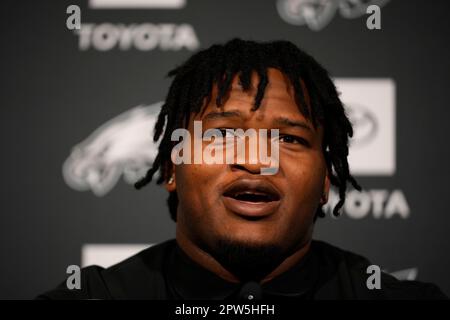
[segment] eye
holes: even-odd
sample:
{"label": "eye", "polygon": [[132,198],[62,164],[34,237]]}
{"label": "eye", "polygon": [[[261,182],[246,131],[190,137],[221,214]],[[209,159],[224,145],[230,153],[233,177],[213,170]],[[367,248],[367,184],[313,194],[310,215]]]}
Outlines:
{"label": "eye", "polygon": [[280,143],[281,142],[292,144],[299,144],[307,146],[309,146],[309,142],[304,139],[300,137],[292,135],[281,135],[279,139],[280,139]]}
{"label": "eye", "polygon": [[235,136],[234,129],[228,128],[217,128],[221,133],[223,138],[234,138]]}

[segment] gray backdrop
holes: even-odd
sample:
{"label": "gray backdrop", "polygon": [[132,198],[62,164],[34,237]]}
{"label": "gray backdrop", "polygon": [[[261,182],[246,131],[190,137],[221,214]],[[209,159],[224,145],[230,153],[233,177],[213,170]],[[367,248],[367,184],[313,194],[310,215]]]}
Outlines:
{"label": "gray backdrop", "polygon": [[[174,8],[101,8],[106,1],[20,1],[5,2],[1,11],[1,144],[3,148],[1,164],[0,298],[31,298],[63,281],[68,264],[81,264],[81,252],[83,244],[135,244],[156,243],[173,237],[175,228],[165,205],[166,192],[153,184],[138,192],[122,178],[124,169],[130,180],[142,167],[140,160],[151,159],[150,145],[136,143],[127,154],[128,141],[121,141],[120,133],[105,138],[98,135],[116,123],[122,127],[128,138],[138,136],[129,126],[138,126],[139,117],[127,124],[127,116],[107,122],[138,105],[151,105],[164,99],[169,83],[165,73],[200,48],[236,37],[259,40],[287,39],[304,48],[325,65],[335,78],[358,78],[391,79],[395,83],[393,152],[396,168],[389,173],[363,173],[355,175],[366,191],[365,197],[353,199],[340,219],[327,218],[319,220],[315,237],[364,255],[390,272],[400,271],[400,277],[438,283],[446,293],[450,294],[449,222],[447,193],[449,174],[448,128],[449,24],[448,14],[450,6],[448,1],[380,1],[382,30],[370,30],[365,26],[368,15],[353,1],[322,1],[323,7],[313,5],[316,1],[234,1],[168,1]],[[66,28],[67,7],[76,2],[81,9],[82,36]],[[80,161],[88,159],[65,178],[63,168],[73,149],[101,127],[74,157]],[[383,121],[368,114],[368,138],[380,133]],[[120,144],[118,154],[110,154],[105,139]],[[148,139],[151,130],[137,130]],[[145,115],[150,124],[153,115]]]}

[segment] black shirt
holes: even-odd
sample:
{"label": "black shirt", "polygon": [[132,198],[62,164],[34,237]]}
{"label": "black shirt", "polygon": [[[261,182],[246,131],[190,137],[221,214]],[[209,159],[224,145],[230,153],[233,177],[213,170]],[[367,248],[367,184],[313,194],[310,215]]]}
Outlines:
{"label": "black shirt", "polygon": [[363,257],[340,249],[320,241],[312,241],[311,248],[299,263],[284,273],[261,285],[255,282],[235,283],[226,281],[195,262],[177,245],[176,241],[172,239],[144,250],[137,254],[107,269],[97,266],[91,266],[81,269],[81,289],[68,290],[65,281],[55,289],[37,297],[39,299],[111,299],[204,300],[239,300],[243,299],[254,300],[262,299],[271,300],[281,300],[304,299],[308,300],[339,299],[443,299],[447,298],[435,285],[416,281],[400,281],[385,273],[381,274],[381,288],[369,290],[366,284],[368,276],[367,267],[372,264]]}

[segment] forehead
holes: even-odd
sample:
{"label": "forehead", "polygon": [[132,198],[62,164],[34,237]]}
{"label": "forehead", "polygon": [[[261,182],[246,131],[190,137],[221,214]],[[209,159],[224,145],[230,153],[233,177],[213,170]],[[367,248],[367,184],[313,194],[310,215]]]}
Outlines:
{"label": "forehead", "polygon": [[[213,86],[210,103],[204,106],[202,112],[195,118],[200,119],[212,112],[225,111],[234,111],[238,110],[242,118],[246,118],[269,119],[276,116],[282,116],[288,118],[296,119],[312,123],[302,115],[296,101],[294,88],[288,77],[279,70],[274,68],[267,68],[267,78],[268,82],[264,92],[264,96],[259,108],[253,113],[253,109],[258,86],[260,80],[256,72],[253,72],[251,78],[251,88],[245,92],[239,81],[238,75],[235,75],[230,86],[230,89],[223,99],[223,105],[219,108],[216,103],[218,92],[217,84]],[[305,86],[301,83],[305,100],[309,107],[309,98]]]}
{"label": "forehead", "polygon": [[[267,68],[267,77],[268,83],[264,91],[264,99],[263,103],[269,100],[273,102],[277,100],[284,102],[288,102],[291,104],[296,104],[295,101],[294,89],[287,76],[277,69],[271,68]],[[256,72],[253,72],[251,76],[251,85],[249,91],[244,91],[240,83],[238,75],[235,75],[232,81],[225,103],[230,100],[254,101],[258,86],[260,80]],[[218,93],[217,86],[214,85],[212,95],[215,99]]]}

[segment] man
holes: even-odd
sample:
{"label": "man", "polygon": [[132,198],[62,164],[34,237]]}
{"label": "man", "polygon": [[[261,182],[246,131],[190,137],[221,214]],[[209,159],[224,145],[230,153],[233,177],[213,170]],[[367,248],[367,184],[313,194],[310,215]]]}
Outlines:
{"label": "man", "polygon": [[[312,239],[316,219],[325,216],[321,208],[327,201],[330,183],[339,190],[340,199],[332,213],[337,216],[345,200],[347,182],[360,191],[360,187],[350,173],[347,160],[349,139],[353,131],[335,87],[326,70],[310,56],[288,41],[264,43],[235,39],[223,45],[215,45],[194,55],[183,64],[169,73],[174,79],[155,126],[154,141],[160,140],[159,151],[152,167],[144,178],[135,184],[138,189],[150,182],[157,171],[160,175],[156,183],[163,183],[169,194],[168,203],[171,216],[176,223],[176,238],[154,246],[108,269],[92,266],[82,270],[81,290],[68,290],[65,284],[39,297],[54,299],[349,299],[420,299],[446,298],[435,285],[416,282],[401,282],[383,272],[377,289],[369,286],[367,269],[371,264],[365,258]],[[257,150],[265,148],[274,155],[271,171],[267,171],[267,162],[251,153],[250,135],[238,134],[250,129],[266,133],[257,139]],[[181,149],[173,134],[184,129],[183,142]],[[209,130],[216,134],[207,139],[195,132],[199,124],[204,135]],[[216,148],[208,154],[216,160],[201,158],[212,145]],[[236,140],[244,141],[244,149],[235,146]],[[267,141],[276,142],[267,146]]]}

